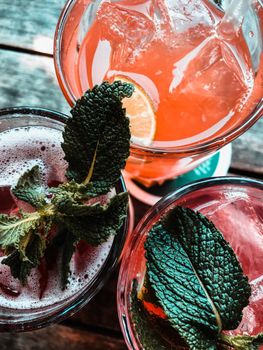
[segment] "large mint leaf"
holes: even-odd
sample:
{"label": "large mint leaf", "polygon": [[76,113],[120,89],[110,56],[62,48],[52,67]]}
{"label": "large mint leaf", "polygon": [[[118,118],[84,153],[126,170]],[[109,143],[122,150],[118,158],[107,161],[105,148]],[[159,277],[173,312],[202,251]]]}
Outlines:
{"label": "large mint leaf", "polygon": [[232,249],[212,223],[200,214],[186,208],[176,207],[164,218],[151,229],[145,244],[148,276],[150,283],[172,326],[176,328],[181,336],[185,338],[191,349],[199,350],[204,349],[215,350],[218,335],[222,329],[235,329],[240,322],[243,308],[247,305],[251,291],[247,280]]}
{"label": "large mint leaf", "polygon": [[85,240],[89,244],[96,246],[108,240],[110,236],[116,235],[119,231],[123,224],[124,220],[127,216],[128,198],[128,193],[123,193],[115,196],[110,202],[106,210],[100,211],[97,214],[93,213],[90,216],[89,214],[82,216],[62,216],[61,223],[65,225],[70,232],[79,240]]}
{"label": "large mint leaf", "polygon": [[92,90],[88,90],[82,98],[78,100],[71,112],[73,116],[67,122],[63,136],[64,140],[62,147],[65,153],[65,158],[69,165],[67,173],[68,179],[78,182],[92,182],[98,194],[107,193],[109,189],[115,185],[120,176],[120,170],[124,168],[126,160],[129,155],[129,143],[130,137],[129,122],[121,103],[122,98],[131,96],[133,91],[133,86],[129,84],[117,81],[112,84],[105,82],[99,86],[95,86]]}
{"label": "large mint leaf", "polygon": [[42,182],[38,166],[34,166],[32,169],[24,173],[19,179],[16,185],[12,190],[12,191],[16,197],[28,203],[37,208],[40,208],[46,204],[45,188]]}

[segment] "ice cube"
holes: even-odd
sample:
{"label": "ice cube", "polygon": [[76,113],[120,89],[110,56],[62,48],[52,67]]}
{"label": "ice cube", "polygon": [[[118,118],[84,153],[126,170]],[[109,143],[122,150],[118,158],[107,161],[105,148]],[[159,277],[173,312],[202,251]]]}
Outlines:
{"label": "ice cube", "polygon": [[[245,334],[256,335],[263,332],[263,276],[262,276],[255,280],[250,283],[252,289],[252,293],[250,299],[249,304],[243,311],[243,317],[241,322],[236,330],[227,332],[229,334]],[[263,345],[262,347],[259,349],[263,349]]]}
{"label": "ice cube", "polygon": [[225,199],[220,201],[219,205],[213,210],[205,214],[208,216],[220,230],[235,252],[240,262],[244,272],[248,277],[250,282],[256,279],[263,275],[263,266],[262,262],[263,250],[263,224],[255,209],[254,205],[248,198],[245,193],[236,194],[234,198],[226,194]]}
{"label": "ice cube", "polygon": [[201,212],[208,217],[223,234],[226,240],[228,241],[235,252],[242,266],[244,273],[248,276],[252,291],[248,306],[244,308],[242,321],[237,329],[227,333],[234,334],[245,334],[256,335],[263,331],[263,266],[262,262],[263,252],[263,233],[262,206],[260,202],[256,197],[252,200],[248,194],[242,190],[238,191],[231,191],[231,189],[220,196],[222,198],[217,198],[212,205],[201,208]]}
{"label": "ice cube", "polygon": [[155,33],[155,26],[151,18],[145,14],[145,6],[140,5],[131,6],[120,3],[122,2],[109,3],[107,2],[102,4],[97,14],[97,19],[102,27],[102,36],[111,43],[113,51],[113,58],[117,63],[120,59],[124,62],[127,60],[133,60],[135,56],[139,54],[140,51],[144,49],[147,44],[150,43]]}
{"label": "ice cube", "polygon": [[189,43],[196,43],[196,39],[200,37],[200,41],[206,37],[208,33],[207,29],[209,28],[212,30],[215,20],[202,0],[180,0],[176,1],[172,0],[156,0],[154,10],[155,15],[154,18],[156,27],[162,35],[162,39],[170,46],[184,46]]}

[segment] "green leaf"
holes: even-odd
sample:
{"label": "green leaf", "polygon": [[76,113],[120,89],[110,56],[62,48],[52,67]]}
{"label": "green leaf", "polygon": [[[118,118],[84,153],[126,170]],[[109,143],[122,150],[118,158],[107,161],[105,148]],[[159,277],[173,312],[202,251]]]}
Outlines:
{"label": "green leaf", "polygon": [[75,250],[76,238],[67,230],[63,231],[64,237],[62,247],[62,263],[61,268],[62,266],[61,273],[61,284],[63,291],[66,287],[68,282],[68,278],[70,274],[70,262],[72,257]]}
{"label": "green leaf", "polygon": [[1,249],[5,250],[9,248],[19,248],[20,242],[23,237],[38,228],[41,222],[40,216],[38,212],[30,213],[29,214],[21,212],[21,217],[4,215],[5,214],[0,214],[0,243]]}
{"label": "green leaf", "polygon": [[242,335],[238,335],[234,336],[223,334],[220,335],[220,340],[236,349],[237,350],[259,350],[260,346],[263,345],[263,333],[261,333],[256,336]]}
{"label": "green leaf", "polygon": [[40,174],[39,170],[39,166],[35,166],[30,170],[25,172],[19,179],[16,185],[12,190],[13,193],[17,198],[26,202],[37,208],[40,208],[47,204],[45,190],[45,188],[42,183]]}
{"label": "green leaf", "polygon": [[129,155],[129,143],[130,139],[129,120],[125,116],[125,111],[122,107],[121,99],[125,97],[130,97],[134,89],[132,85],[117,81],[112,84],[105,82],[99,86],[95,86],[92,90],[88,90],[82,98],[78,100],[71,112],[73,117],[68,120],[63,136],[64,140],[62,147],[65,153],[65,158],[69,165],[67,173],[68,179],[85,184],[92,182],[97,194],[107,193],[110,188],[114,187],[120,176],[120,170],[124,168],[126,160]]}
{"label": "green leaf", "polygon": [[[105,211],[102,206],[97,214],[93,212],[83,216],[62,216],[61,221],[74,236],[79,240],[85,240],[89,245],[97,246],[104,242],[108,240],[110,236],[117,234],[122,226],[125,219],[127,215],[128,199],[128,193],[121,193],[112,198]],[[96,209],[98,208],[96,205]]]}
{"label": "green leaf", "polygon": [[199,350],[204,349],[215,350],[217,338],[222,329],[235,329],[241,320],[243,307],[247,306],[251,290],[247,280],[232,249],[212,223],[199,213],[196,213],[190,209],[180,207],[176,207],[151,229],[145,244],[147,264],[147,272],[150,283],[171,324],[187,342],[191,349]]}
{"label": "green leaf", "polygon": [[37,234],[33,234],[26,248],[26,252],[25,253],[29,260],[24,261],[20,253],[16,250],[7,257],[2,260],[2,264],[8,265],[10,267],[11,273],[14,278],[18,278],[24,286],[26,284],[27,276],[30,274],[31,270],[39,265],[40,261],[44,254],[46,246],[46,241],[41,235]]}
{"label": "green leaf", "polygon": [[82,204],[82,202],[77,201],[73,198],[71,194],[65,192],[55,196],[52,202],[59,214],[64,214],[68,216],[77,216],[75,217],[84,216],[88,217],[91,216],[97,216],[102,215],[112,206],[111,202],[116,200],[116,198],[109,199],[107,203],[103,204],[99,203],[99,196],[97,202],[93,203],[88,203]]}
{"label": "green leaf", "polygon": [[[60,278],[61,286],[62,290],[66,289],[68,281],[70,274],[70,262],[75,250],[75,246],[77,242],[76,237],[71,234],[65,227],[61,226],[58,229],[58,231],[51,241],[48,243],[47,248],[45,254],[45,258],[47,262],[51,261],[55,258],[61,257],[60,272],[61,273]],[[60,258],[57,260],[60,261]]]}
{"label": "green leaf", "polygon": [[86,185],[82,183],[81,184],[77,183],[73,180],[70,181],[62,184],[55,188],[50,188],[49,192],[55,195],[64,196],[68,197],[69,195],[73,199],[77,201],[83,201],[97,196],[93,187],[92,183],[86,184]]}
{"label": "green leaf", "polygon": [[[144,308],[141,301],[137,297],[137,283],[134,281],[130,298],[131,298],[130,305],[131,305],[130,310],[131,315],[133,323],[133,326],[141,344],[145,350],[168,350],[167,344],[162,337],[161,337],[153,326],[153,321],[150,316]],[[169,347],[169,349],[173,349],[173,347]]]}

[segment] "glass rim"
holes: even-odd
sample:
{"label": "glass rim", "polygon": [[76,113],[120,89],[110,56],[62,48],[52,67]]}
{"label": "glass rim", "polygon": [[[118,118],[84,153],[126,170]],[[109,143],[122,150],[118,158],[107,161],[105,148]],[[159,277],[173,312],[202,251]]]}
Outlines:
{"label": "glass rim", "polygon": [[215,177],[198,180],[182,186],[164,197],[148,210],[138,223],[133,232],[133,237],[130,238],[128,249],[124,252],[118,277],[116,300],[117,298],[117,309],[119,322],[127,347],[133,350],[138,349],[137,344],[138,340],[132,327],[130,315],[128,308],[128,292],[127,290],[129,281],[128,276],[127,269],[129,269],[129,262],[132,261],[132,255],[140,243],[141,240],[144,236],[146,227],[148,227],[149,223],[158,215],[162,214],[173,202],[177,201],[188,194],[202,189],[221,185],[244,186],[250,188],[256,188],[263,192],[263,180],[253,179],[248,177],[236,176],[225,176],[221,177]]}
{"label": "glass rim", "polygon": [[[59,308],[52,309],[52,304],[40,308],[28,309],[22,309],[18,311],[23,315],[30,315],[31,310],[36,312],[36,317],[32,320],[19,321],[21,320],[7,322],[0,320],[0,332],[14,331],[17,332],[30,331],[42,328],[61,321],[73,315],[89,302],[101,289],[105,284],[113,271],[120,260],[121,254],[130,229],[130,215],[128,210],[127,216],[122,227],[114,237],[106,259],[99,270],[78,295],[76,298],[72,295],[69,302],[64,304]],[[22,107],[9,107],[0,109],[0,127],[2,120],[6,120],[23,116],[29,116],[45,118],[57,121],[64,124],[68,117],[64,114],[53,110],[39,107],[20,106]],[[126,192],[127,190],[123,177],[122,176],[116,186],[118,192]],[[43,310],[44,315],[38,315],[37,312]],[[15,309],[10,309],[11,313]]]}
{"label": "glass rim", "polygon": [[[149,153],[158,155],[159,154],[169,154],[182,155],[180,154],[194,155],[206,152],[216,151],[235,139],[249,129],[259,119],[263,116],[263,98],[261,98],[256,106],[255,106],[253,111],[246,116],[245,120],[240,121],[237,126],[233,127],[228,131],[210,141],[199,142],[193,145],[185,146],[144,146],[131,142],[131,153]],[[72,9],[77,2],[77,0],[68,0],[65,5],[59,17],[55,32],[54,41],[54,63],[56,75],[60,86],[63,93],[70,106],[74,105],[77,99],[74,95],[64,76],[61,59],[61,48],[63,37],[65,24],[66,24]],[[223,11],[217,4],[213,3],[213,4],[218,10]],[[259,0],[259,5],[263,6]],[[212,0],[208,1],[212,3]]]}

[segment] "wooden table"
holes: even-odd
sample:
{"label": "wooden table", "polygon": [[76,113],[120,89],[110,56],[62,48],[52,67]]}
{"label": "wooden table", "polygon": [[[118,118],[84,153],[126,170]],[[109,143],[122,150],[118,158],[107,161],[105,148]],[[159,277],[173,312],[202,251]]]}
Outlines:
{"label": "wooden table", "polygon": [[[19,106],[24,105],[46,107],[69,114],[69,107],[64,98],[58,85],[54,70],[52,56],[53,36],[57,20],[64,3],[62,0],[44,0],[40,1],[32,0],[0,0],[0,108],[12,106]],[[116,272],[102,291],[83,309],[78,314],[59,325],[54,326],[38,331],[13,335],[5,333],[0,335],[0,349],[27,350],[45,349],[50,350],[85,350],[89,349],[96,350],[112,349],[117,350],[126,349],[117,319],[116,302],[116,285],[118,272]],[[231,174],[243,175],[263,179],[263,118],[258,123],[233,143],[233,157],[230,170]],[[141,218],[147,207],[133,199],[136,215],[136,222]]]}

